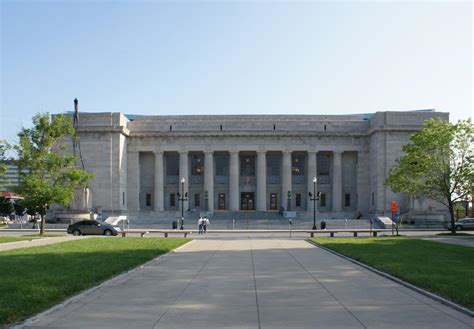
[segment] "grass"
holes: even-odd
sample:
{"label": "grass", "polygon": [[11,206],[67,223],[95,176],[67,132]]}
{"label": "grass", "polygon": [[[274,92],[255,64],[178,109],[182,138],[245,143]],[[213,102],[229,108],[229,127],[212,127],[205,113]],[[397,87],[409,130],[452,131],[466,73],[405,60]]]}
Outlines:
{"label": "grass", "polygon": [[30,241],[34,239],[34,237],[30,236],[0,236],[0,244],[3,243],[7,243],[21,241]]}
{"label": "grass", "polygon": [[44,246],[0,252],[0,267],[2,274],[0,281],[0,328],[4,325],[18,322],[47,309],[75,294],[83,290],[96,285],[118,274],[133,268],[173,249],[189,241],[189,239],[176,238],[91,238],[53,244]]}
{"label": "grass", "polygon": [[401,238],[312,238],[311,240],[335,251],[397,277],[405,281],[432,292],[474,310],[474,248],[470,247],[441,243],[410,238]]}

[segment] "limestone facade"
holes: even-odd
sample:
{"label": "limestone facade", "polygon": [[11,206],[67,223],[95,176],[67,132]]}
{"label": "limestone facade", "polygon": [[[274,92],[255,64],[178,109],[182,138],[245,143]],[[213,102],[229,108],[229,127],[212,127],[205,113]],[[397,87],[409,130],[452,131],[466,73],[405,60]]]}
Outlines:
{"label": "limestone facade", "polygon": [[398,201],[402,214],[417,207],[426,208],[435,206],[429,202],[416,202],[409,196],[393,193],[384,183],[387,173],[401,154],[401,146],[409,142],[409,135],[421,129],[424,121],[433,117],[448,119],[448,114],[431,111],[408,111],[404,112],[378,112],[368,115],[260,115],[127,116],[120,113],[80,113],[79,132],[82,154],[86,169],[97,175],[89,184],[93,209],[100,209],[106,214],[142,213],[157,214],[180,211],[182,192],[186,193],[185,210],[218,212],[235,211],[257,211],[274,212],[290,210],[303,214],[313,212],[313,202],[309,201],[309,192],[314,193],[313,178],[317,178],[316,191],[321,193],[317,206],[318,213],[339,214],[360,212],[381,214],[389,212],[391,201]]}

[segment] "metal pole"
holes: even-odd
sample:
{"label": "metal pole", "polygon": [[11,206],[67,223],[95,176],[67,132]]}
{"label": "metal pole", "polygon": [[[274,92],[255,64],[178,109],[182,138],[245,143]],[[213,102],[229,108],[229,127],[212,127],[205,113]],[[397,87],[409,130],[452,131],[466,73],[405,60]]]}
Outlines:
{"label": "metal pole", "polygon": [[183,230],[184,228],[184,182],[182,182],[182,188],[181,205],[182,203],[181,210],[182,215],[181,218],[181,224],[180,229]]}
{"label": "metal pole", "polygon": [[393,237],[394,233],[394,214],[392,211],[392,216],[391,221],[392,219],[391,228],[392,232],[391,232]]}
{"label": "metal pole", "polygon": [[313,181],[313,194],[314,192],[313,199],[313,230],[315,230],[317,229],[316,224],[316,182]]}

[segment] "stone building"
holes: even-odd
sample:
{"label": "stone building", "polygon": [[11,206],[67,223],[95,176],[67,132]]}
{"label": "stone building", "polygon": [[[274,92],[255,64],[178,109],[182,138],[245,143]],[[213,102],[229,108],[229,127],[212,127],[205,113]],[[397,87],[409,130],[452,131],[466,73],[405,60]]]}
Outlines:
{"label": "stone building", "polygon": [[319,214],[331,218],[346,216],[354,217],[356,212],[382,214],[389,213],[391,201],[398,201],[401,213],[439,210],[439,205],[427,200],[416,200],[412,197],[393,193],[384,183],[387,173],[401,154],[401,146],[408,142],[410,134],[420,130],[425,119],[441,117],[447,120],[448,114],[428,110],[400,112],[379,112],[361,115],[238,115],[133,116],[116,113],[81,113],[78,131],[81,143],[81,150],[86,169],[97,176],[89,185],[93,209],[101,209],[105,216],[116,214],[128,214],[133,217],[155,217],[177,215],[181,209],[182,192],[188,193],[184,207],[185,213],[205,211],[223,214],[243,211],[266,212],[295,211],[299,217],[310,216],[313,212],[313,202],[309,201],[309,192],[314,193],[313,181],[316,176],[316,189],[320,196],[316,206]]}

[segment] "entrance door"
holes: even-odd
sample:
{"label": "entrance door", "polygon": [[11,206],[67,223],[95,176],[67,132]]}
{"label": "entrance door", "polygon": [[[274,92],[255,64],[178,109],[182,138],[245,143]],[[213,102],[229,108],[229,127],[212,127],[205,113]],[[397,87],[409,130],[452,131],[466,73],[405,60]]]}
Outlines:
{"label": "entrance door", "polygon": [[218,210],[225,210],[225,193],[219,193],[218,196]]}
{"label": "entrance door", "polygon": [[241,194],[241,210],[255,210],[254,207],[254,193],[252,192],[244,192],[242,193]]}
{"label": "entrance door", "polygon": [[277,210],[277,194],[275,193],[271,193],[270,196],[270,210]]}

